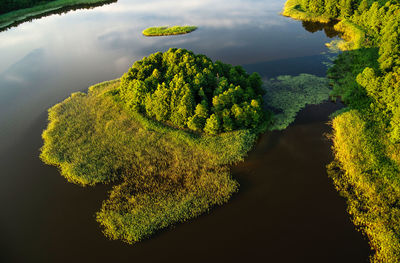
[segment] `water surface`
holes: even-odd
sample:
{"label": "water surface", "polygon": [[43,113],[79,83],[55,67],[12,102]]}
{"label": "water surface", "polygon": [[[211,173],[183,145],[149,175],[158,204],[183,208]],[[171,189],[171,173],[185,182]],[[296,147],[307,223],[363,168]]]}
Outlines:
{"label": "water surface", "polygon": [[[171,47],[185,48],[234,65],[244,65],[248,71],[257,71],[264,77],[304,73],[324,75],[326,68],[321,64],[326,58],[320,53],[326,51],[324,44],[330,40],[324,32],[316,30],[316,26],[305,25],[314,34],[303,29],[303,23],[279,16],[284,0],[259,1],[229,0],[164,1],[160,0],[139,1],[120,0],[116,3],[89,10],[79,10],[60,15],[53,15],[22,24],[0,34],[0,211],[0,262],[161,262],[227,262],[365,262],[369,256],[367,242],[354,228],[347,214],[344,200],[337,195],[324,167],[331,159],[330,144],[322,134],[330,130],[326,122],[330,113],[341,106],[329,103],[308,108],[300,114],[296,122],[284,132],[264,134],[245,162],[233,168],[233,174],[241,184],[241,190],[228,204],[188,223],[182,224],[134,246],[129,246],[119,241],[110,241],[102,235],[94,217],[107,195],[108,186],[84,188],[68,183],[54,167],[44,165],[38,158],[42,131],[46,127],[47,109],[73,92],[86,90],[89,85],[121,76],[134,61],[157,51],[165,51]],[[176,24],[197,25],[199,29],[187,35],[153,38],[143,37],[141,31],[146,27]]]}

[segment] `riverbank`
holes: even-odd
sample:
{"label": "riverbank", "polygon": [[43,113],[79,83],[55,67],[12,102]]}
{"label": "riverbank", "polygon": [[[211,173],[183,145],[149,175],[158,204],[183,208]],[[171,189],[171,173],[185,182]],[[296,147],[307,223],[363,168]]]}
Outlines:
{"label": "riverbank", "polygon": [[321,1],[305,1],[289,0],[285,8],[284,13],[297,19],[307,20],[324,18],[327,12],[337,12],[332,18],[340,21],[334,28],[343,33],[342,38],[348,42],[340,42],[338,47],[343,50],[352,50],[340,54],[328,72],[333,88],[333,95],[341,97],[348,107],[335,114],[332,124],[335,161],[328,166],[328,172],[340,194],[347,199],[348,209],[355,225],[369,238],[371,248],[374,252],[370,259],[373,262],[398,262],[400,255],[400,210],[398,202],[400,198],[400,134],[398,125],[400,113],[398,89],[400,68],[398,41],[400,14],[400,4],[388,2],[381,4],[377,2],[369,3],[364,0],[354,6],[340,5],[332,9],[327,9],[329,1],[319,9],[319,14],[306,9],[311,6],[315,9]]}
{"label": "riverbank", "polygon": [[285,4],[282,14],[283,15],[297,20],[324,23],[329,23],[333,21],[338,21],[334,26],[335,31],[341,32],[341,36],[345,41],[332,42],[327,44],[328,47],[333,45],[343,51],[347,51],[361,48],[361,47],[365,46],[366,38],[366,34],[364,30],[360,27],[354,23],[345,18],[336,17],[328,15],[325,13],[323,14],[315,13],[302,9],[300,0],[288,0]]}
{"label": "riverbank", "polygon": [[18,25],[26,21],[33,19],[42,17],[56,13],[62,12],[66,12],[70,10],[85,8],[90,8],[103,5],[108,3],[112,3],[118,0],[58,0],[50,2],[44,4],[40,4],[32,7],[13,11],[0,15],[0,32],[14,26]]}

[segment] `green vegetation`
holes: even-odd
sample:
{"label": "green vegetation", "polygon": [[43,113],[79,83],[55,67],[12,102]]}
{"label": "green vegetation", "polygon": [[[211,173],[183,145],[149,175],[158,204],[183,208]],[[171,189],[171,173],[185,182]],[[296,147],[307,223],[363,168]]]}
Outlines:
{"label": "green vegetation", "polygon": [[375,1],[357,0],[325,1],[321,8],[322,0],[301,0],[287,7],[316,17],[323,16],[341,21],[335,26],[344,32],[344,38],[350,42],[342,44],[341,48],[350,51],[340,54],[328,74],[333,86],[333,95],[341,97],[348,107],[337,115],[332,122],[335,161],[327,167],[338,191],[348,200],[348,210],[355,224],[368,236],[372,248],[375,252],[371,258],[372,262],[400,262],[400,256],[400,131],[400,40],[399,36],[400,6],[399,1]]}
{"label": "green vegetation", "polygon": [[[364,30],[356,23],[349,19],[349,11],[345,11],[349,6],[353,6],[357,0],[340,0],[342,1],[334,0],[325,1],[319,0],[288,0],[285,4],[282,14],[289,17],[300,20],[324,23],[328,23],[340,20],[334,27],[335,30],[342,33],[341,37],[346,41],[333,42],[338,48],[345,51],[350,50],[358,49],[362,47],[369,47],[370,43],[369,42],[370,38]],[[356,15],[360,14],[357,10]]]}
{"label": "green vegetation", "polygon": [[273,123],[270,127],[270,130],[283,130],[293,122],[298,112],[308,104],[318,104],[328,99],[331,91],[328,80],[327,79],[308,74],[301,74],[298,76],[280,76],[275,79],[271,79],[264,82],[264,86],[266,90],[266,94],[264,97],[264,102],[268,108],[270,108],[274,113],[274,118]]}
{"label": "green vegetation", "polygon": [[142,31],[143,35],[148,36],[162,36],[173,35],[186,34],[191,32],[197,29],[197,27],[195,26],[173,26],[171,27],[165,26],[161,27],[151,27],[146,29]]}
{"label": "green vegetation", "polygon": [[164,53],[159,52],[137,61],[121,79],[121,85],[114,95],[116,99],[121,101],[132,111],[138,112],[171,126],[183,129],[188,128],[193,131],[200,132],[204,131],[210,134],[217,134],[221,132],[227,132],[239,129],[256,129],[265,122],[266,117],[262,107],[262,97],[264,93],[260,76],[256,73],[248,75],[241,66],[233,66],[219,62],[214,63],[204,55],[196,55],[189,51],[182,49],[171,49]]}
{"label": "green vegetation", "polygon": [[49,14],[57,13],[59,11],[64,11],[77,8],[88,8],[100,5],[107,3],[115,2],[118,0],[2,0],[0,3],[0,30],[3,30],[11,26],[16,25],[34,18],[45,16]]}
{"label": "green vegetation", "polygon": [[[45,163],[59,167],[61,174],[71,182],[85,186],[118,180],[123,181],[111,189],[108,200],[104,201],[101,209],[97,214],[97,220],[108,237],[134,243],[148,237],[159,230],[180,222],[188,220],[208,211],[213,207],[225,203],[238,188],[238,183],[230,177],[229,165],[241,161],[253,145],[258,133],[266,128],[266,118],[257,128],[247,129],[235,126],[235,130],[214,135],[173,127],[174,122],[158,122],[156,113],[155,119],[146,117],[146,113],[154,111],[142,107],[138,94],[142,94],[153,107],[157,109],[156,103],[167,102],[156,100],[157,90],[167,91],[167,86],[171,93],[177,95],[176,103],[169,100],[171,107],[187,101],[185,97],[190,96],[193,105],[201,105],[203,99],[208,103],[206,109],[215,113],[200,117],[206,119],[205,132],[215,133],[214,122],[218,123],[220,116],[216,105],[210,103],[213,94],[221,95],[231,87],[220,86],[219,82],[228,82],[228,76],[218,70],[225,69],[233,73],[240,69],[219,62],[214,64],[206,57],[197,55],[185,50],[172,49],[165,53],[156,53],[136,63],[121,79],[99,84],[89,88],[88,94],[75,93],[49,110],[49,124],[43,135],[44,144],[40,156]],[[190,74],[194,69],[198,80],[207,79],[197,85],[190,86],[186,84],[193,80]],[[191,113],[186,119],[200,114],[196,107]],[[243,73],[240,79],[246,83],[247,75]],[[163,76],[149,78],[162,72]],[[222,74],[213,76],[210,72]],[[182,112],[179,108],[173,111]],[[167,74],[172,74],[170,80]]]}

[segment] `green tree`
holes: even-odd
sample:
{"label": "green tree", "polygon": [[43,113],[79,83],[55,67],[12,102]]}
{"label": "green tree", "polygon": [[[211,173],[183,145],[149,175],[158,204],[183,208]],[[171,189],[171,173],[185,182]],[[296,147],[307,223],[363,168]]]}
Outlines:
{"label": "green tree", "polygon": [[204,129],[204,130],[206,133],[214,135],[220,132],[221,126],[220,120],[218,118],[215,114],[212,114],[206,121],[206,123]]}

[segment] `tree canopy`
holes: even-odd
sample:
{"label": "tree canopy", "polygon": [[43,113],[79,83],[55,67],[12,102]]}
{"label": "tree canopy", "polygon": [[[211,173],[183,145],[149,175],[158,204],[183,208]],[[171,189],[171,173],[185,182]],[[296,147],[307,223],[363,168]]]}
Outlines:
{"label": "tree canopy", "polygon": [[262,97],[263,93],[261,77],[256,73],[248,75],[241,66],[233,66],[218,61],[214,63],[204,55],[198,55],[184,49],[170,49],[164,53],[158,52],[135,62],[129,71],[122,76],[120,88],[115,94],[129,109],[143,114],[156,120],[177,128],[186,128],[198,132],[205,132],[209,134],[216,134],[241,129],[257,128],[266,119],[262,106]]}

